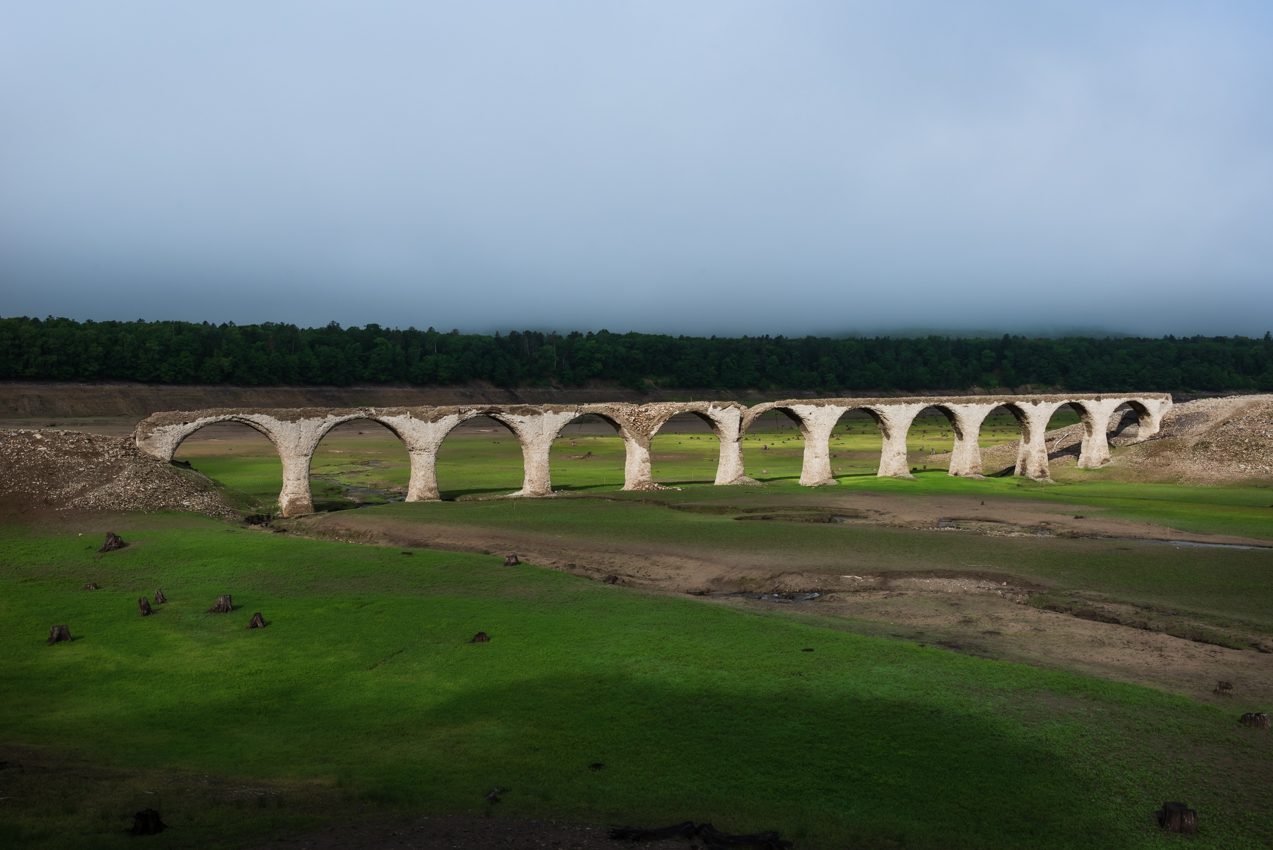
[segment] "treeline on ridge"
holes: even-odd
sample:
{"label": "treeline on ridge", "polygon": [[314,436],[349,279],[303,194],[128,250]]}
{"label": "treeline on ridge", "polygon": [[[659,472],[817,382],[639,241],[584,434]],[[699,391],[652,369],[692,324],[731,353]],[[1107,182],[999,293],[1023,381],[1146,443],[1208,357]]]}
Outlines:
{"label": "treeline on ridge", "polygon": [[525,385],[579,385],[594,379],[634,388],[800,389],[833,392],[994,389],[1029,385],[1081,391],[1172,391],[1273,390],[1273,338],[1221,337],[1160,338],[1030,338],[1006,335],[997,339],[771,337],[711,338],[608,332],[559,334],[525,331],[493,336],[378,326],[301,328],[290,324],[233,325],[169,321],[105,322],[0,317],[0,380],[131,381],[155,383],[259,385],[462,384],[480,379],[502,387]]}

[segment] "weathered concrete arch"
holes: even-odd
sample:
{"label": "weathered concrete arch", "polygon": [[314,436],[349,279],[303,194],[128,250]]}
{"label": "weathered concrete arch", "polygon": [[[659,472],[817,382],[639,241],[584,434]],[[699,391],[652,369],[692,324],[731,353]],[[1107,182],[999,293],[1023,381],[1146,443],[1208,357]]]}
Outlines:
{"label": "weathered concrete arch", "polygon": [[411,502],[441,500],[437,480],[437,455],[442,442],[451,431],[462,422],[483,415],[481,408],[446,406],[441,407],[391,408],[376,408],[370,418],[392,429],[406,445],[410,459],[410,476],[406,501]]}
{"label": "weathered concrete arch", "polygon": [[799,483],[805,486],[824,486],[838,484],[833,475],[830,464],[829,439],[834,428],[844,413],[862,406],[856,400],[844,399],[822,400],[785,400],[760,404],[748,409],[744,415],[742,425],[743,434],[762,415],[771,411],[781,412],[796,424],[802,436],[804,443],[801,474]]}
{"label": "weathered concrete arch", "polygon": [[[718,466],[714,481],[714,485],[725,485],[757,483],[745,475],[741,443],[745,432],[742,424],[747,408],[736,402],[691,402],[676,404],[678,410],[671,415],[686,414],[695,416],[707,423],[719,444]],[[669,415],[661,420],[651,437],[673,417]]]}
{"label": "weathered concrete arch", "polygon": [[931,405],[947,418],[954,436],[948,475],[956,477],[983,478],[983,469],[979,443],[980,430],[985,420],[1000,404],[992,402],[980,403],[963,400],[943,400]]}
{"label": "weathered concrete arch", "polygon": [[140,449],[170,462],[180,443],[200,429],[214,423],[232,421],[249,425],[269,438],[279,453],[283,469],[283,485],[279,497],[280,509],[286,517],[314,512],[309,481],[309,471],[312,455],[322,437],[333,427],[342,422],[367,417],[364,410],[357,409],[336,413],[329,410],[303,408],[254,410],[214,409],[190,413],[156,414],[139,424],[135,440]]}

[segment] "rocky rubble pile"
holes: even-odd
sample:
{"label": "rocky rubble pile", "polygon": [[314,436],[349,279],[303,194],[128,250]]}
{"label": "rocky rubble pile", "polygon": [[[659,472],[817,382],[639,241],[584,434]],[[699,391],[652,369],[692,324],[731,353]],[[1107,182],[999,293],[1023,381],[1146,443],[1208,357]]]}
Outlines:
{"label": "rocky rubble pile", "polygon": [[196,473],[184,471],[138,450],[131,438],[116,438],[62,430],[0,430],[0,507],[21,512],[33,510],[129,510],[154,511],[167,509],[196,512],[216,517],[237,518],[237,513],[224,502],[209,481]]}
{"label": "rocky rubble pile", "polygon": [[1127,459],[1146,471],[1179,475],[1184,483],[1218,479],[1232,479],[1251,476],[1273,477],[1273,394],[1212,399],[1203,399],[1175,406],[1164,419],[1159,434],[1127,453]]}

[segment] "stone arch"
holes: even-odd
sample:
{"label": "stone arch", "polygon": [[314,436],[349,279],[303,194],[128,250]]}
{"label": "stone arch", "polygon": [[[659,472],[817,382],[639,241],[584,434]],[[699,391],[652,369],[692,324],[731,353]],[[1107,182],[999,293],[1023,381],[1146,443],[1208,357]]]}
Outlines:
{"label": "stone arch", "polygon": [[1162,418],[1172,406],[1173,402],[1170,396],[1156,398],[1122,397],[1121,402],[1129,406],[1136,415],[1138,422],[1137,441],[1143,441],[1155,435],[1160,431]]}
{"label": "stone arch", "polygon": [[[613,409],[613,405],[580,406],[572,418],[562,421],[551,436],[550,443],[563,437],[563,432],[571,425],[587,417],[595,417],[611,427],[623,442],[625,453],[622,490],[647,489],[630,486],[633,455],[630,430],[627,420],[618,412]],[[551,454],[549,460],[551,464]]]}
{"label": "stone arch", "polygon": [[[321,429],[321,434],[315,442],[310,461],[312,467],[313,456],[317,454],[323,440],[327,439],[339,426],[362,422],[371,423],[387,431],[401,442],[407,452],[409,466],[412,460],[407,440],[400,431],[402,425],[393,418],[382,416],[374,409],[359,410],[360,415],[334,418]],[[311,482],[311,499],[313,490]]]}
{"label": "stone arch", "polygon": [[491,415],[494,408],[458,406],[423,407],[372,409],[367,417],[389,428],[402,439],[408,451],[411,467],[406,502],[437,501],[441,499],[437,478],[437,460],[438,452],[445,438],[461,423],[484,415],[511,432],[515,438],[517,433],[504,422]]}
{"label": "stone arch", "polygon": [[743,433],[764,414],[773,411],[783,414],[794,422],[801,434],[804,444],[801,475],[798,483],[807,486],[821,486],[837,484],[830,467],[829,446],[831,432],[844,413],[862,406],[852,400],[840,399],[823,400],[785,400],[760,404],[748,409],[743,417]]}
{"label": "stone arch", "polygon": [[719,450],[717,465],[713,483],[719,485],[755,483],[752,479],[745,477],[741,446],[744,431],[742,425],[747,408],[736,402],[686,402],[682,403],[653,403],[637,408],[650,443],[668,422],[678,415],[691,415],[706,423],[718,442]]}
{"label": "stone arch", "polygon": [[881,433],[881,457],[877,477],[912,478],[908,457],[907,440],[910,428],[917,415],[932,404],[904,399],[892,400],[870,400],[858,406],[875,421]]}
{"label": "stone arch", "polygon": [[1021,432],[1020,447],[1014,471],[1014,475],[1043,480],[1051,479],[1045,438],[1047,427],[1053,413],[1069,401],[1067,398],[1025,398],[1004,400],[1002,404],[1017,421]]}
{"label": "stone arch", "polygon": [[301,408],[297,409],[214,409],[193,413],[175,412],[153,415],[139,424],[135,438],[138,448],[170,462],[177,446],[190,435],[206,425],[224,421],[242,422],[266,435],[279,453],[283,468],[283,484],[279,499],[281,513],[287,518],[314,512],[309,482],[309,468],[314,448],[330,428],[341,422],[365,417],[365,409],[354,409],[337,412],[325,409]]}

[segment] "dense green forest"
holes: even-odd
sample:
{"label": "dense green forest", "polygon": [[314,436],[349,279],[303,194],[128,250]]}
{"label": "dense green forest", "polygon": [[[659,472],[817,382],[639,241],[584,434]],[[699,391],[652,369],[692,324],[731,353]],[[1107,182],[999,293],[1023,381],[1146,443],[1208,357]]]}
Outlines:
{"label": "dense green forest", "polygon": [[123,381],[248,385],[459,384],[481,379],[503,387],[523,385],[577,385],[593,379],[635,387],[795,389],[829,391],[956,390],[1032,385],[1082,391],[1166,391],[1273,390],[1273,339],[1237,337],[1143,338],[1029,338],[1006,335],[997,339],[772,337],[708,338],[644,334],[511,332],[492,336],[367,326],[303,328],[288,324],[243,325],[176,322],[100,322],[16,317],[0,319],[0,380]]}

